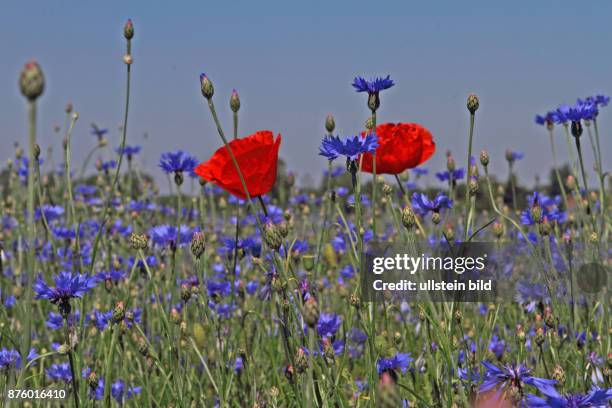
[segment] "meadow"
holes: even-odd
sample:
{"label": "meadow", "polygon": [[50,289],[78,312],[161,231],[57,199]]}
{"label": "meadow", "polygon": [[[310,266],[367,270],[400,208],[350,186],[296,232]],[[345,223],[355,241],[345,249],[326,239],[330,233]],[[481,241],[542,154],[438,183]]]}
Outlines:
{"label": "meadow", "polygon": [[[528,191],[513,174],[523,155],[509,149],[503,159],[472,150],[480,99],[471,93],[461,108],[469,118],[465,152],[447,153],[446,169],[428,169],[427,160],[443,151],[426,127],[411,123],[380,123],[376,115],[387,89],[400,86],[389,76],[348,80],[370,112],[353,135],[337,135],[334,117],[321,118],[320,151],[306,152],[327,165],[319,188],[297,187],[295,174],[289,172],[292,151],[283,160],[278,157],[283,136],[267,130],[242,136],[238,114],[245,109],[237,91],[215,90],[214,79],[202,74],[199,79],[203,105],[219,132],[205,141],[220,146],[213,156],[201,163],[197,153],[170,149],[159,158],[159,167],[168,176],[168,193],[139,164],[141,147],[129,140],[129,115],[134,23],[125,24],[125,114],[118,140],[108,130],[92,124],[91,153],[75,158],[71,151],[73,129],[79,124],[78,106],[66,105],[66,127],[55,129],[63,138],[61,155],[53,167],[37,142],[37,105],[45,90],[45,69],[33,61],[26,63],[18,79],[29,133],[1,173],[0,352],[0,388],[4,406],[305,407],[608,407],[612,398],[612,362],[609,281],[610,185],[600,144],[599,115],[607,115],[609,96],[595,95],[535,116],[534,123],[550,141],[549,180]],[[451,247],[470,242],[486,242],[499,249],[505,279],[513,283],[506,299],[497,302],[401,301],[390,295],[381,302],[368,301],[362,290],[362,254],[375,242],[389,242],[408,247]],[[491,160],[506,160],[509,176],[489,174]],[[420,178],[430,170],[440,181],[435,188],[425,185]],[[230,109],[233,123],[220,124],[216,109]],[[556,156],[559,149],[568,149],[569,164],[559,163]],[[591,149],[596,162],[585,162],[584,149]]]}

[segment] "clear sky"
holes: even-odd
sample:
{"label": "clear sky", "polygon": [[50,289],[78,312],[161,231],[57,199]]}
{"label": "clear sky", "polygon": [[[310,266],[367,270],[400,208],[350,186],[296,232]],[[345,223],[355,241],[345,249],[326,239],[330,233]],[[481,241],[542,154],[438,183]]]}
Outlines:
{"label": "clear sky", "polygon": [[[612,94],[612,1],[575,2],[546,0],[513,2],[463,1],[410,2],[406,1],[235,1],[219,2],[191,1],[29,1],[4,1],[0,13],[0,126],[3,142],[0,146],[0,161],[11,156],[14,140],[26,144],[25,104],[17,89],[17,76],[26,59],[39,60],[48,82],[40,104],[39,141],[44,150],[53,145],[57,162],[62,140],[52,132],[53,124],[64,124],[64,103],[71,101],[81,116],[74,133],[74,153],[79,164],[94,143],[90,122],[111,129],[109,138],[113,147],[119,144],[118,126],[122,118],[125,82],[123,24],[130,17],[135,25],[132,108],[128,128],[128,143],[143,145],[143,164],[159,177],[157,162],[161,152],[183,148],[204,161],[221,144],[199,89],[198,74],[206,71],[216,87],[215,100],[228,133],[231,125],[228,102],[232,87],[241,95],[240,132],[243,136],[259,129],[269,129],[283,134],[281,153],[293,171],[310,174],[317,180],[327,161],[317,155],[326,113],[334,113],[340,134],[348,135],[361,129],[368,114],[365,95],[355,93],[350,85],[354,75],[391,75],[398,85],[383,93],[379,121],[417,122],[431,129],[439,150],[426,166],[435,171],[445,167],[445,150],[451,150],[460,166],[466,161],[468,114],[464,104],[468,93],[477,92],[482,104],[477,114],[474,147],[476,153],[486,147],[491,153],[493,171],[506,175],[505,148],[511,148],[526,153],[517,170],[522,183],[532,184],[536,172],[545,180],[551,163],[547,133],[533,122],[533,115],[593,93]],[[605,169],[612,161],[612,105],[600,114]],[[566,158],[565,142],[560,133],[557,145],[562,159]],[[588,168],[593,164],[588,143],[586,149]]]}

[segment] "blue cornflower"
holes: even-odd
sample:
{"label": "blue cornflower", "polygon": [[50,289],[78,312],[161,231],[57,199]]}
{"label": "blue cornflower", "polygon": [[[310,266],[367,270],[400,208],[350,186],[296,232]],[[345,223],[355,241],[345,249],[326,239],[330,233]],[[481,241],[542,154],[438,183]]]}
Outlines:
{"label": "blue cornflower", "polygon": [[44,216],[47,221],[51,221],[59,218],[63,215],[65,211],[61,206],[47,205],[46,204],[36,209],[35,214],[35,219],[37,220],[41,219],[41,215],[44,214]]}
{"label": "blue cornflower", "polygon": [[608,406],[608,401],[612,399],[612,388],[602,389],[593,388],[587,395],[580,394],[570,395],[560,395],[560,394],[549,396],[546,399],[538,397],[534,395],[528,395],[527,400],[528,407],[533,408],[595,408],[597,407],[604,408]]}
{"label": "blue cornflower", "polygon": [[208,280],[207,285],[208,296],[212,298],[218,296],[222,297],[226,297],[230,295],[231,291],[231,282],[227,281],[218,281]]}
{"label": "blue cornflower", "polygon": [[[95,287],[97,282],[96,279],[84,274],[73,273],[67,271],[63,271],[54,277],[55,287],[49,286],[40,275],[34,284],[34,290],[36,294],[35,298],[39,299],[44,298],[50,300],[52,304],[56,304],[61,308],[60,312],[65,313],[70,311],[68,302],[72,298],[80,298],[88,291]],[[64,307],[68,307],[68,309],[61,309]]]}
{"label": "blue cornflower", "polygon": [[[190,243],[194,232],[198,232],[197,228],[193,230],[185,225],[181,225],[180,230],[180,236],[177,235],[177,227],[172,225],[161,225],[152,228],[149,233],[154,243],[160,246],[167,246],[171,244],[174,245],[182,246]],[[179,240],[178,245],[176,241],[178,236]]]}
{"label": "blue cornflower", "polygon": [[125,381],[119,380],[111,385],[111,394],[116,401],[120,403],[123,403],[125,399],[131,398],[133,395],[140,394],[142,390],[142,387],[129,387],[126,391]]}
{"label": "blue cornflower", "polygon": [[423,176],[428,174],[428,169],[426,168],[420,168],[419,167],[411,169],[412,172],[418,176]]}
{"label": "blue cornflower", "polygon": [[338,330],[340,326],[342,321],[341,317],[334,313],[328,314],[324,313],[320,315],[317,325],[317,330],[318,334],[322,337],[331,337],[335,335]]}
{"label": "blue cornflower", "polygon": [[550,111],[543,115],[536,115],[535,118],[535,123],[539,125],[545,125],[552,124],[555,120],[555,113],[554,111]]}
{"label": "blue cornflower", "polygon": [[483,361],[482,363],[486,370],[484,380],[478,391],[482,393],[497,389],[500,391],[507,387],[522,387],[522,384],[526,384],[536,388],[545,395],[554,395],[557,393],[554,387],[557,381],[535,377],[530,374],[530,370],[521,364],[515,365],[508,364],[499,368],[489,362]]}
{"label": "blue cornflower", "polygon": [[111,161],[102,161],[100,164],[100,169],[105,172],[107,172],[112,169],[116,168],[117,164],[118,163],[114,160],[109,160]]}
{"label": "blue cornflower", "polygon": [[454,202],[443,193],[438,193],[434,200],[430,201],[426,195],[422,193],[413,193],[411,202],[413,210],[421,215],[425,215],[430,212],[439,213],[441,209],[446,208],[451,209]]}
{"label": "blue cornflower", "polygon": [[192,172],[198,164],[198,162],[196,158],[180,150],[175,152],[167,152],[162,154],[160,161],[159,166],[166,174],[175,173]]}
{"label": "blue cornflower", "polygon": [[507,161],[512,163],[523,158],[524,156],[524,154],[520,152],[508,149],[506,152],[506,159]]}
{"label": "blue cornflower", "polygon": [[525,225],[534,225],[535,223],[532,217],[532,213],[531,209],[536,206],[540,207],[541,211],[541,221],[546,220],[549,222],[555,221],[559,224],[564,224],[567,220],[567,213],[559,209],[561,198],[558,196],[551,198],[546,195],[535,192],[528,196],[528,209],[523,211],[520,217],[521,223]]}
{"label": "blue cornflower", "polygon": [[108,129],[104,128],[99,128],[97,125],[93,124],[91,126],[92,128],[91,133],[99,139],[102,139],[104,135],[108,133]]}
{"label": "blue cornflower", "polygon": [[72,378],[70,366],[68,363],[64,363],[60,364],[52,364],[50,368],[46,370],[46,373],[49,378],[53,380],[60,381],[71,382]]}
{"label": "blue cornflower", "polygon": [[453,172],[449,171],[438,172],[436,173],[436,177],[441,181],[447,181],[451,179],[451,174],[452,176],[452,180],[455,180],[454,181],[463,179],[465,175],[465,169],[463,168],[459,168],[452,171]]}
{"label": "blue cornflower", "polygon": [[579,100],[574,106],[570,107],[567,112],[566,116],[568,120],[574,122],[578,122],[582,120],[592,120],[598,115],[598,110],[596,104]]}
{"label": "blue cornflower", "polygon": [[12,366],[13,367],[19,368],[21,363],[21,358],[19,352],[13,349],[7,349],[3,347],[0,351],[0,369],[7,369]]}
{"label": "blue cornflower", "polygon": [[359,155],[368,152],[374,152],[378,146],[377,138],[375,134],[371,133],[365,137],[355,136],[350,136],[342,139],[338,136],[325,136],[322,141],[319,154],[331,161],[340,156],[345,156],[349,160],[356,160]]}
{"label": "blue cornflower", "polygon": [[380,77],[374,77],[367,80],[365,78],[358,76],[354,78],[352,85],[357,92],[366,92],[369,94],[378,94],[380,91],[388,89],[395,85],[392,79],[390,79],[390,75],[388,75],[384,78]]}
{"label": "blue cornflower", "polygon": [[379,359],[377,363],[377,368],[379,375],[386,371],[399,369],[403,373],[405,373],[409,365],[413,360],[413,359],[409,353],[397,353],[394,357],[387,359]]}
{"label": "blue cornflower", "polygon": [[560,107],[556,109],[553,113],[553,121],[558,124],[565,124],[570,120],[568,117],[569,112],[571,108],[567,105],[561,105]]}
{"label": "blue cornflower", "polygon": [[131,146],[126,144],[122,150],[121,146],[118,147],[114,150],[118,153],[116,154],[121,154],[123,150],[123,152],[128,158],[129,159],[140,152],[142,147],[138,146]]}

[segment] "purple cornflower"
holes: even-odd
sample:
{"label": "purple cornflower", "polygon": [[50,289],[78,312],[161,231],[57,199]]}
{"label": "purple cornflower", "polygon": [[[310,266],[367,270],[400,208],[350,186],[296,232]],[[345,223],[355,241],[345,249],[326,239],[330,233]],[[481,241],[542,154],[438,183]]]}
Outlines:
{"label": "purple cornflower", "polygon": [[410,353],[397,353],[394,357],[387,359],[379,359],[377,363],[377,368],[379,375],[386,371],[393,370],[399,370],[403,373],[405,373],[409,365],[413,360]]}
{"label": "purple cornflower", "polygon": [[104,161],[100,163],[100,169],[105,172],[107,172],[112,169],[116,168],[117,164],[118,163],[114,160],[109,160],[111,161]]}
{"label": "purple cornflower", "polygon": [[539,125],[547,125],[552,124],[555,120],[555,113],[554,111],[550,111],[543,115],[536,115],[535,118],[535,123]]}
{"label": "purple cornflower", "polygon": [[180,150],[175,152],[167,152],[162,154],[160,160],[159,167],[167,174],[173,173],[176,174],[185,172],[189,173],[193,171],[198,164],[198,162],[196,158]]}
{"label": "purple cornflower", "polygon": [[604,408],[608,406],[608,401],[612,399],[612,388],[602,389],[593,388],[588,394],[562,395],[558,394],[554,396],[549,396],[545,399],[534,395],[528,395],[527,400],[528,407],[533,408],[594,408],[599,407]]}
{"label": "purple cornflower", "polygon": [[374,152],[378,146],[377,138],[375,134],[369,134],[363,138],[359,136],[352,136],[342,139],[338,136],[325,136],[322,141],[319,154],[331,161],[340,156],[345,156],[349,160],[355,161],[359,155],[368,152]]}
{"label": "purple cornflower", "polygon": [[125,381],[119,380],[111,385],[111,393],[113,397],[118,403],[123,403],[125,399],[131,398],[133,395],[140,394],[142,390],[142,387],[129,387],[126,391]]}
{"label": "purple cornflower", "polygon": [[451,174],[453,180],[460,180],[464,178],[465,174],[465,169],[463,168],[459,168],[452,171],[453,172],[448,171],[438,172],[436,173],[436,177],[441,181],[447,181],[451,179]]}
{"label": "purple cornflower", "polygon": [[413,194],[411,202],[413,210],[421,215],[425,215],[430,212],[439,213],[441,209],[446,208],[451,209],[454,202],[443,193],[438,193],[434,200],[430,201],[426,195],[422,193],[415,192]]}
{"label": "purple cornflower", "polygon": [[512,163],[521,159],[524,157],[524,154],[520,152],[508,149],[506,152],[506,159],[507,161]]}
{"label": "purple cornflower", "polygon": [[353,81],[352,85],[357,92],[366,92],[369,94],[378,94],[380,91],[388,89],[395,85],[393,81],[388,74],[385,78],[379,77],[374,77],[367,80],[360,76],[355,77]]}
{"label": "purple cornflower", "polygon": [[61,206],[49,205],[46,204],[36,209],[35,214],[35,219],[40,221],[42,214],[48,222],[60,218],[64,214],[64,210]]}
{"label": "purple cornflower", "polygon": [[484,380],[478,391],[482,393],[497,389],[498,393],[509,387],[516,388],[522,392],[525,384],[536,388],[545,395],[554,395],[557,393],[554,387],[556,381],[532,376],[529,369],[521,364],[515,365],[508,364],[499,368],[484,360],[482,364],[486,369]]}
{"label": "purple cornflower", "polygon": [[122,152],[130,159],[141,151],[141,147],[139,146],[131,146],[126,144],[122,150],[121,146],[118,147],[114,150],[118,153],[116,154],[121,154]]}
{"label": "purple cornflower", "polygon": [[20,353],[15,350],[10,350],[3,347],[0,351],[0,369],[7,369],[11,366],[19,368],[21,361]]}
{"label": "purple cornflower", "polygon": [[46,371],[47,376],[51,379],[56,381],[60,381],[69,382],[72,380],[72,376],[70,366],[68,363],[63,363],[61,364],[54,364],[48,369]]}
{"label": "purple cornflower", "polygon": [[172,225],[161,225],[152,228],[149,233],[154,243],[160,246],[177,245],[177,236],[179,239],[178,246],[182,246],[190,243],[194,232],[197,232],[197,228],[193,230],[185,225],[181,225],[180,230],[180,237],[178,234],[177,227]]}
{"label": "purple cornflower", "polygon": [[105,134],[108,133],[108,129],[104,128],[99,128],[97,125],[93,124],[91,126],[92,128],[91,133],[98,138],[98,140],[102,139]]}
{"label": "purple cornflower", "polygon": [[61,314],[65,316],[70,312],[69,300],[72,298],[80,298],[88,291],[95,287],[97,280],[89,275],[67,272],[69,271],[63,271],[54,277],[55,287],[49,286],[40,275],[34,284],[35,298],[39,299],[44,298],[59,306]]}
{"label": "purple cornflower", "polygon": [[329,314],[325,313],[320,315],[317,325],[317,330],[318,334],[322,337],[333,337],[336,333],[341,325],[342,321],[341,317],[334,313]]}

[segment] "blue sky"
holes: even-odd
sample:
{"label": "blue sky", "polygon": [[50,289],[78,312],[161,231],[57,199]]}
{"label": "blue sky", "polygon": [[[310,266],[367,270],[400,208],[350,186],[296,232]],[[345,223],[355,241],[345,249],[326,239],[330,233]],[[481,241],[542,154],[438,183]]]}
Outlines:
{"label": "blue sky", "polygon": [[[13,141],[25,142],[25,105],[16,85],[19,71],[27,59],[39,60],[47,77],[47,88],[40,104],[39,140],[44,149],[53,145],[57,163],[62,139],[52,132],[53,124],[64,124],[64,103],[71,101],[81,116],[74,132],[75,158],[79,164],[95,141],[89,130],[92,122],[111,129],[110,143],[117,146],[123,106],[125,70],[121,59],[125,48],[121,30],[127,17],[135,23],[133,83],[128,143],[144,145],[143,164],[156,175],[161,175],[156,166],[161,152],[183,148],[204,161],[221,144],[199,89],[198,75],[206,71],[216,86],[215,100],[226,128],[230,132],[229,95],[234,87],[241,94],[240,132],[243,136],[263,128],[283,133],[281,153],[294,171],[311,174],[316,181],[327,162],[317,155],[326,113],[334,113],[340,134],[346,135],[359,131],[368,115],[365,96],[354,92],[350,85],[354,75],[391,75],[398,85],[383,94],[379,121],[417,122],[431,129],[439,150],[426,166],[435,171],[445,167],[445,150],[451,150],[460,166],[465,162],[468,116],[464,105],[467,94],[475,91],[482,99],[475,130],[474,152],[487,148],[491,154],[493,171],[506,176],[504,153],[507,147],[526,153],[517,170],[522,183],[532,184],[536,173],[546,179],[551,162],[546,131],[533,123],[533,116],[563,103],[573,103],[575,98],[600,92],[612,94],[612,27],[609,23],[612,3],[606,1],[576,2],[549,1],[515,2],[503,5],[488,1],[388,2],[341,1],[279,2],[234,1],[230,2],[175,1],[37,2],[5,1],[0,18],[0,124],[4,143],[0,147],[0,161],[12,156]],[[604,160],[609,169],[611,147],[612,111],[600,114]],[[559,131],[558,144],[561,159],[565,159],[565,142]],[[587,144],[587,167],[593,163]]]}

